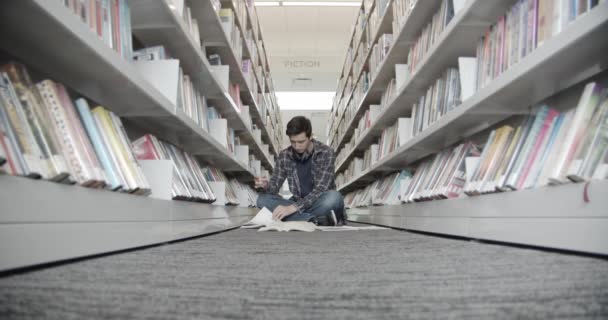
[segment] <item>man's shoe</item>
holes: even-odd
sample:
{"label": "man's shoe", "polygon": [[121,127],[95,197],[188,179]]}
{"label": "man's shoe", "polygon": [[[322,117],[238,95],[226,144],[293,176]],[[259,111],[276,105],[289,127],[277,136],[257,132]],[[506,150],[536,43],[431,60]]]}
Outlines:
{"label": "man's shoe", "polygon": [[329,222],[330,226],[337,226],[338,224],[338,220],[335,214],[334,210],[331,210],[329,216],[330,220]]}

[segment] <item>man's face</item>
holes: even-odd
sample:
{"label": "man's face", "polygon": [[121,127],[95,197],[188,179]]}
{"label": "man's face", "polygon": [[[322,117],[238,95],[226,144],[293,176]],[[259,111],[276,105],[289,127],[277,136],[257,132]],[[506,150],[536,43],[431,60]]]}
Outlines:
{"label": "man's face", "polygon": [[311,140],[310,138],[306,136],[306,132],[305,134],[304,132],[297,135],[291,136],[289,137],[292,148],[298,153],[301,154],[308,150]]}

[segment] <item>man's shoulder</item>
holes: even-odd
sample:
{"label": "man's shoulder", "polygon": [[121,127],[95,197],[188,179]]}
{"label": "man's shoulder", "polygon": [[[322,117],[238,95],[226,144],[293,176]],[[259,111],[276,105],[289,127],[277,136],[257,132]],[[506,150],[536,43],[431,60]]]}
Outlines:
{"label": "man's shoulder", "polygon": [[334,153],[333,149],[325,144],[315,139],[314,141],[315,145],[315,150],[316,148],[317,152],[328,153]]}
{"label": "man's shoulder", "polygon": [[291,151],[289,147],[287,147],[279,152],[277,156],[277,159],[291,159]]}

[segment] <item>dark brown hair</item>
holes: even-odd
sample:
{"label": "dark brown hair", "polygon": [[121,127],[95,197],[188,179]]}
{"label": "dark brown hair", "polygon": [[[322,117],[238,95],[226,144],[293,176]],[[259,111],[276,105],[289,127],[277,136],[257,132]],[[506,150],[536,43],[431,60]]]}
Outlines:
{"label": "dark brown hair", "polygon": [[309,139],[312,134],[312,128],[310,120],[303,116],[296,116],[290,120],[287,124],[286,128],[286,132],[287,136],[292,136],[297,135],[304,132]]}

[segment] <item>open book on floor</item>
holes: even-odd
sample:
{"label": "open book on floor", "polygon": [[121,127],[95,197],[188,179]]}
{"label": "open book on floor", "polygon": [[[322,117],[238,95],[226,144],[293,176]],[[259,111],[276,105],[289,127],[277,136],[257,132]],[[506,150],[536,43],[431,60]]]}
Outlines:
{"label": "open book on floor", "polygon": [[318,226],[311,222],[299,221],[283,221],[273,220],[271,211],[266,208],[263,208],[249,221],[240,227],[243,228],[250,229],[261,228],[257,231],[297,231],[312,232],[316,230],[327,231],[344,231],[367,230],[389,230],[388,228],[373,226],[358,227],[352,226]]}

